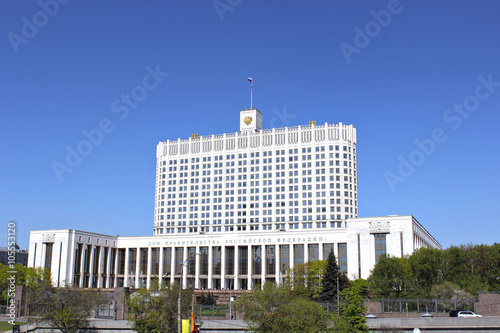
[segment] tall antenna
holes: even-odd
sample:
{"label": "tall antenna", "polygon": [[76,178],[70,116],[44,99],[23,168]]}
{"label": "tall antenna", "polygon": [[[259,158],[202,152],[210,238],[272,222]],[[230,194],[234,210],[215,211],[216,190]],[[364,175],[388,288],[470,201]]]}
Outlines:
{"label": "tall antenna", "polygon": [[250,82],[251,86],[251,104],[250,109],[253,109],[252,105],[253,107],[253,77],[249,77],[248,80]]}

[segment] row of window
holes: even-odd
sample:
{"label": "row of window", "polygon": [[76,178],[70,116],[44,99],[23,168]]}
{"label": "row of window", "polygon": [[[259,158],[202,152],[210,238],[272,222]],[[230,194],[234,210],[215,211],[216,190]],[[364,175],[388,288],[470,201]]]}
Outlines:
{"label": "row of window", "polygon": [[[231,183],[237,179],[238,187],[244,187],[248,185],[252,187],[256,186],[260,186],[261,182],[258,180],[247,181],[247,174],[237,176],[226,176],[225,180],[226,182],[226,187],[234,187],[235,183]],[[307,177],[302,177],[301,183],[312,183],[314,178],[316,183],[321,182],[341,182],[341,176],[335,176],[331,175],[329,179],[325,176]],[[290,172],[288,182],[290,184],[299,183],[300,178],[297,178],[298,174]],[[171,180],[158,182],[157,186],[163,186],[167,185],[169,186],[177,184],[177,180]],[[273,179],[263,180],[262,183],[263,186],[269,185],[273,185]],[[343,182],[353,182],[353,177],[347,175],[343,177]],[[274,184],[286,184],[286,179],[276,179]],[[200,185],[189,185],[191,191],[200,189]],[[178,184],[188,184],[188,179],[180,179]],[[203,190],[211,188],[211,184],[201,185]],[[222,184],[213,184],[214,188],[222,188]],[[202,178],[203,182],[210,182],[210,177],[206,178]],[[178,190],[187,190],[187,186],[183,187],[181,186]],[[215,177],[213,179],[214,182],[219,181],[219,178]],[[330,183],[330,188],[333,188],[334,183]],[[191,179],[191,183],[195,183],[195,179]],[[354,178],[354,183],[356,183],[356,178]]]}
{"label": "row of window", "polygon": [[[257,158],[260,156],[260,152],[250,153],[251,154],[243,153],[238,154],[238,159],[245,159],[249,157],[252,158]],[[195,158],[191,158],[191,163],[210,162],[211,160],[211,156],[206,156],[201,159],[197,157]],[[176,164],[178,160],[180,164],[185,164],[189,163],[189,159],[181,159],[177,160],[173,160],[169,161],[169,165]],[[329,151],[340,151],[340,145],[329,145]],[[316,146],[314,152],[325,152],[325,146]],[[312,153],[312,147],[308,147],[306,148],[302,148],[302,153]],[[288,152],[290,154],[298,154],[299,150],[298,147],[294,149],[289,149]],[[236,154],[226,154],[226,160],[234,159],[236,158]],[[285,150],[275,150],[276,156],[285,155]],[[351,146],[342,146],[342,151],[347,152],[351,152]],[[273,151],[264,151],[262,155],[265,157],[273,155]],[[223,161],[223,155],[214,156],[214,161]],[[163,161],[162,165],[166,165],[165,161]],[[352,152],[355,153],[355,148],[353,148]]]}
{"label": "row of window", "polygon": [[[227,161],[225,166],[228,167],[252,165],[263,164],[269,164],[273,163],[273,158],[263,158],[265,159],[238,160],[238,162],[232,161]],[[205,163],[201,164],[191,164],[191,168],[187,165],[179,165],[179,171],[189,170],[199,170],[201,165],[201,169],[212,169],[212,164],[210,163]],[[332,153],[328,155],[322,154],[315,154],[315,160],[331,159],[335,159],[335,165],[340,165],[340,159],[341,157],[339,153],[334,154]],[[277,157],[274,159],[275,163],[294,162],[300,161],[299,160],[298,156],[291,156],[287,159],[284,157]],[[344,153],[342,157],[344,160],[342,165],[346,166],[351,163],[346,160],[355,160],[351,154]],[[313,155],[302,155],[301,161],[312,160]],[[221,162],[215,162],[213,165],[214,168],[222,168],[224,164]],[[167,168],[169,172],[177,172],[177,166],[171,166]],[[325,166],[325,161],[317,161],[315,166]],[[290,168],[298,168],[299,163],[289,163]],[[166,172],[166,167],[162,167],[157,170],[160,174]],[[306,163],[302,163],[302,167],[311,167],[311,162]],[[328,165],[334,165],[334,160],[330,160]],[[284,164],[280,165],[276,165],[284,168]]]}
{"label": "row of window", "polygon": [[[175,223],[166,222],[164,227],[162,222],[160,222],[158,227],[155,228],[157,234],[185,233],[212,232],[216,233],[224,231],[226,232],[237,231],[280,230],[284,230],[287,226],[289,230],[298,229],[313,229],[314,225],[316,229],[325,228],[340,228],[342,222],[338,221],[327,221],[330,219],[341,219],[342,215],[338,214],[339,215],[331,215],[328,219],[326,215],[322,216],[318,215],[315,222],[312,222],[312,218],[310,215],[308,220],[305,215],[300,221],[297,216],[295,220],[290,220],[291,223],[281,223],[267,224],[265,223],[272,222],[270,217],[268,222],[264,217],[262,224],[234,225],[234,220],[228,225],[224,227],[217,225],[221,223],[221,220],[213,220],[213,227],[203,225],[199,227],[195,225],[188,227],[185,222],[177,222],[178,227],[173,226]],[[285,222],[285,218],[277,218],[276,222]],[[346,220],[354,215],[344,215]],[[311,221],[311,222],[303,222],[309,220]],[[238,223],[242,223],[239,220]]]}
{"label": "row of window", "polygon": [[[188,174],[188,172],[172,173],[168,174],[168,180],[174,180],[174,178],[178,178],[197,177],[189,179],[191,183],[200,183],[200,172],[196,171]],[[344,168],[341,172],[341,168],[329,168],[328,173],[333,174],[338,174],[342,173],[346,175],[348,174],[356,176],[356,171],[353,172],[351,168],[351,164],[343,166],[348,168]],[[259,179],[261,175],[263,178],[272,178],[272,172],[253,174],[255,172],[259,172],[259,167],[251,168],[250,169],[251,174],[249,179]],[[327,169],[323,168],[314,170],[308,167],[310,169],[302,170],[302,176],[313,175],[313,170],[315,175],[326,174]],[[211,177],[205,178],[205,176],[210,176],[210,171],[204,171],[201,173],[201,177],[202,182],[219,181],[223,181],[223,177],[221,176],[210,178]],[[160,185],[160,179],[166,179],[166,173],[158,176],[157,181],[158,179],[157,185]],[[289,171],[288,176],[298,176],[300,172],[296,171]],[[232,168],[233,169],[226,169],[226,175],[234,174],[236,169]],[[237,172],[248,174],[247,168],[238,168]],[[276,172],[276,177],[285,177],[286,172]],[[226,176],[225,181],[234,180],[234,176]],[[263,171],[272,171],[272,167],[263,167]],[[276,166],[276,170],[285,170],[285,167]],[[221,169],[219,173],[216,169],[213,175],[223,174]],[[324,167],[324,165],[319,165],[315,167]],[[355,164],[353,168],[357,168]],[[295,167],[290,167],[288,168],[292,169]]]}

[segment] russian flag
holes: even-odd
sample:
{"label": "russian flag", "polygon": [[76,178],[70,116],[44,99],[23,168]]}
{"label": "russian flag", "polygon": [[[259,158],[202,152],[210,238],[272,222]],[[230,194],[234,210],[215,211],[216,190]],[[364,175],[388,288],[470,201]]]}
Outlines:
{"label": "russian flag", "polygon": [[249,77],[248,80],[251,84],[252,82],[252,77]]}

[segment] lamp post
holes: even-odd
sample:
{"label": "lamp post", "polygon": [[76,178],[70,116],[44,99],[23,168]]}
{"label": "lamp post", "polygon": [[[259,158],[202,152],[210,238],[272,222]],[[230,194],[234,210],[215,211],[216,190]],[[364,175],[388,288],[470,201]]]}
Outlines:
{"label": "lamp post", "polygon": [[232,312],[232,285],[233,281],[231,279],[230,281],[230,303],[229,301],[230,308],[229,306],[230,317],[231,321],[233,319]]}
{"label": "lamp post", "polygon": [[337,268],[337,280],[336,278],[337,286],[336,294],[337,298],[337,314],[339,317],[339,274],[340,270],[341,269]]}
{"label": "lamp post", "polygon": [[181,276],[179,286],[178,305],[177,313],[178,329],[178,333],[182,333],[182,328],[181,309],[181,295],[183,279],[183,272],[184,266],[186,266],[187,261],[192,257],[198,255],[200,255],[200,253],[191,253],[184,261],[181,266]]}

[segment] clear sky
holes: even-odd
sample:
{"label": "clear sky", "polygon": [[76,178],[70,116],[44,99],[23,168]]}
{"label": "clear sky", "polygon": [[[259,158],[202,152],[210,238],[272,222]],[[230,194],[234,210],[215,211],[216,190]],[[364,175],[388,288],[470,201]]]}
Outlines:
{"label": "clear sky", "polygon": [[187,138],[193,133],[205,135],[239,131],[239,111],[250,106],[248,76],[254,77],[254,104],[263,114],[263,128],[305,125],[310,121],[351,124],[357,128],[358,150],[359,216],[413,214],[444,247],[469,243],[491,244],[500,241],[499,215],[500,211],[500,128],[500,2],[496,0],[306,1],[221,0],[211,1],[130,1],[6,0],[0,2],[0,223],[0,246],[6,245],[7,222],[16,220],[18,241],[23,249],[28,246],[30,230],[69,228],[115,235],[152,235],[154,198],[156,144],[161,140]]}

